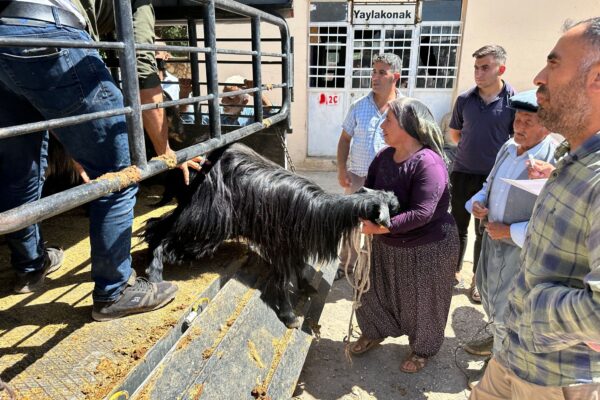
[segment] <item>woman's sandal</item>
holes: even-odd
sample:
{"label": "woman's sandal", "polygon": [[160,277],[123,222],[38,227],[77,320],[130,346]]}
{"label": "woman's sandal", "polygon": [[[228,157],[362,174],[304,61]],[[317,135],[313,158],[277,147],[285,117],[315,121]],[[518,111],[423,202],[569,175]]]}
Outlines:
{"label": "woman's sandal", "polygon": [[481,303],[481,297],[478,289],[477,286],[472,286],[469,294],[472,301],[476,303]]}
{"label": "woman's sandal", "polygon": [[375,339],[371,340],[361,336],[358,340],[350,344],[349,350],[352,354],[357,355],[363,354],[365,353],[383,341],[383,339]]}
{"label": "woman's sandal", "polygon": [[[405,373],[416,373],[423,369],[427,363],[427,358],[419,356],[412,351],[407,358],[403,361],[400,367],[400,370]],[[407,369],[407,365],[413,366]]]}

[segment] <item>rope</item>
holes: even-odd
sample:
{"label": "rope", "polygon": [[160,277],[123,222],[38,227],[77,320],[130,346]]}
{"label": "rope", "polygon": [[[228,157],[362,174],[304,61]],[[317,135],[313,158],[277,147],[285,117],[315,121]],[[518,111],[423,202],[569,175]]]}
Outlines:
{"label": "rope", "polygon": [[[372,235],[362,235],[362,222],[361,226],[353,231],[344,241],[344,245],[348,245],[353,249],[358,251],[359,255],[355,266],[352,281],[350,278],[348,269],[350,261],[350,257],[348,257],[345,263],[344,268],[346,279],[353,289],[353,303],[349,323],[347,336],[343,340],[345,344],[345,355],[348,362],[352,364],[350,348],[350,341],[353,337],[353,320],[356,310],[362,305],[361,302],[362,295],[370,289],[370,279],[369,279],[371,260],[372,240]],[[364,244],[361,248],[361,238],[364,237]]]}
{"label": "rope", "polygon": [[16,395],[14,391],[5,383],[3,382],[1,378],[0,379],[0,394],[6,390],[8,396],[8,400],[14,400],[16,399]]}

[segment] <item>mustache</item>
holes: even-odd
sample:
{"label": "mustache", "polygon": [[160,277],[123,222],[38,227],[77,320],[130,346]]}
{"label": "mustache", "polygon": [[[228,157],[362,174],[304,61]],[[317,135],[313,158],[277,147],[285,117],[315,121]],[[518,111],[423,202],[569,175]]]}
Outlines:
{"label": "mustache", "polygon": [[548,93],[548,88],[544,85],[540,85],[538,88],[536,93],[538,94],[547,95]]}

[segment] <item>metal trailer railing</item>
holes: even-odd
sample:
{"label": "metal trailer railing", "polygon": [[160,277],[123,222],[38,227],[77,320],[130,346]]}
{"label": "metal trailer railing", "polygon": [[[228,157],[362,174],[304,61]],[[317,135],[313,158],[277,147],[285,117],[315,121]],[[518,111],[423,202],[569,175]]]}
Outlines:
{"label": "metal trailer railing", "polygon": [[[146,159],[145,143],[142,122],[142,110],[208,102],[210,129],[210,139],[177,151],[177,164],[241,139],[276,123],[286,121],[289,129],[292,80],[292,67],[289,29],[284,19],[231,0],[192,0],[189,5],[201,7],[204,32],[204,47],[197,47],[196,23],[188,23],[190,46],[175,46],[152,44],[138,44],[134,42],[132,13],[130,0],[114,0],[117,42],[96,42],[0,37],[0,46],[36,47],[40,45],[67,48],[92,48],[118,51],[124,101],[124,107],[112,110],[0,128],[0,139],[72,125],[91,120],[125,114],[127,124],[132,162],[140,171],[136,183],[173,167],[160,158]],[[158,103],[140,104],[140,94],[136,68],[136,50],[155,50],[189,52],[192,66],[193,97]],[[129,185],[132,181],[99,177],[92,181],[0,213],[0,234],[9,233],[72,209]],[[231,54],[252,56],[252,68],[254,87],[226,93],[218,93],[217,54]],[[252,50],[216,49],[216,9],[251,19]],[[219,114],[219,98],[239,95],[251,93],[254,97],[254,123],[222,135]],[[260,92],[268,87],[262,85],[261,56],[281,58],[281,83],[270,85],[269,88],[282,88],[282,105],[278,113],[264,119]],[[281,53],[261,52],[260,22],[271,24],[279,28],[281,36]],[[199,78],[198,53],[205,53],[207,88],[208,95],[199,96]],[[199,107],[195,107],[197,117]]]}

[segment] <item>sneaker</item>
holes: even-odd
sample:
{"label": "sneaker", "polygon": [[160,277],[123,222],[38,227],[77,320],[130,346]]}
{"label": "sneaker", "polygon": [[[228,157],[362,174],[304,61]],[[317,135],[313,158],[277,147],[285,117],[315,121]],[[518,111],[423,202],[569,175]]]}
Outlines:
{"label": "sneaker", "polygon": [[64,259],[64,251],[60,248],[47,247],[45,250],[43,267],[39,270],[27,273],[17,273],[17,279],[13,289],[15,293],[21,294],[34,292],[42,287],[46,276],[51,273],[59,269]]}
{"label": "sneaker", "polygon": [[158,309],[164,306],[174,299],[178,288],[175,284],[164,281],[157,283],[153,283],[142,277],[136,277],[133,272],[124,290],[116,301],[108,302],[94,302],[92,314],[92,318],[97,321],[107,321],[120,318],[128,315],[146,312]]}
{"label": "sneaker", "polygon": [[473,340],[464,345],[463,348],[465,351],[473,355],[482,356],[490,356],[492,353],[492,349],[494,340],[493,336],[489,336],[482,339]]}

